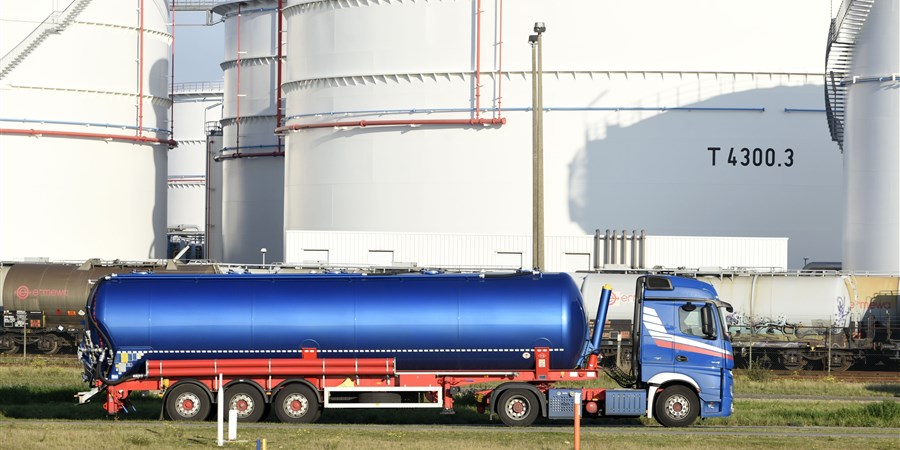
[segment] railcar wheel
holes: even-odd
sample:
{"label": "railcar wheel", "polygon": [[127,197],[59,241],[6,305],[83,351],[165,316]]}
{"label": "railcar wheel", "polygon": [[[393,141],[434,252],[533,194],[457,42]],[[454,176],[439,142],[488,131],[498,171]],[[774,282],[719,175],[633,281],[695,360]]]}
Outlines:
{"label": "railcar wheel", "polygon": [[211,410],[211,401],[204,389],[199,386],[194,384],[187,383],[174,386],[167,397],[166,404],[166,411],[172,420],[181,421],[201,421],[207,418]]}
{"label": "railcar wheel", "polygon": [[2,334],[0,337],[0,353],[10,354],[14,354],[20,352],[20,346],[16,343],[14,338],[9,334]]}
{"label": "railcar wheel", "polygon": [[698,415],[700,406],[698,397],[693,390],[681,385],[675,385],[664,389],[659,393],[655,403],[654,414],[657,421],[662,425],[666,427],[682,427],[691,425]]}
{"label": "railcar wheel", "polygon": [[226,388],[225,395],[227,409],[232,409],[237,410],[237,417],[239,422],[243,422],[254,423],[260,421],[265,416],[265,402],[263,396],[257,389],[250,385],[241,383]]}
{"label": "railcar wheel", "polygon": [[807,363],[806,359],[798,353],[791,352],[791,353],[784,354],[779,357],[781,364],[788,370],[797,371],[802,370],[806,367]]}
{"label": "railcar wheel", "polygon": [[50,334],[42,337],[38,342],[37,346],[40,351],[47,355],[57,354],[61,348],[62,344],[59,338],[54,335]]}
{"label": "railcar wheel", "polygon": [[530,426],[537,418],[540,411],[540,406],[537,399],[532,392],[524,389],[511,389],[502,393],[499,398],[497,406],[497,411],[500,418],[507,426]]}
{"label": "railcar wheel", "polygon": [[318,398],[313,391],[304,385],[294,384],[286,387],[279,391],[272,406],[279,420],[286,423],[311,423],[317,421],[320,415],[319,403]]}

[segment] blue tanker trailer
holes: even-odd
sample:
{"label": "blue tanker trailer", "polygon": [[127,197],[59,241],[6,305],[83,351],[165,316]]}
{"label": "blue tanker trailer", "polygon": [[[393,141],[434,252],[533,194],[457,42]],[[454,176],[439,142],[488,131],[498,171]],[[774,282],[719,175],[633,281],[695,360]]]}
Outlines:
{"label": "blue tanker trailer", "polygon": [[[631,373],[615,371],[628,389],[552,389],[554,382],[591,380],[603,370],[598,354],[606,306],[599,308],[594,334],[590,335],[581,295],[569,275],[529,272],[513,274],[464,274],[170,275],[136,274],[107,276],[96,284],[87,306],[89,322],[79,351],[92,391],[80,394],[83,402],[101,392],[107,392],[106,409],[111,413],[126,406],[130,390],[165,390],[164,409],[171,419],[202,420],[208,416],[217,393],[224,390],[223,402],[245,421],[261,420],[268,404],[282,422],[316,421],[323,408],[440,408],[449,413],[460,386],[485,381],[501,381],[499,387],[477,394],[479,409],[494,412],[508,425],[529,425],[539,416],[571,418],[577,396],[584,398],[583,415],[655,416],[666,426],[688,425],[697,417],[730,415],[731,347],[718,309],[723,306],[709,284],[675,277],[643,277],[638,284],[639,312],[644,318],[634,330],[647,336],[636,349]],[[602,305],[608,304],[609,289],[603,291]],[[686,354],[698,363],[681,363]]]}

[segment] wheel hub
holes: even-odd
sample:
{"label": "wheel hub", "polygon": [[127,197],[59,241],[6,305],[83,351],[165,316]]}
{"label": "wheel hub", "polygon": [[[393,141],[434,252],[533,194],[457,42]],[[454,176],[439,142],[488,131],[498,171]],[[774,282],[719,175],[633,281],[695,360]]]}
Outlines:
{"label": "wheel hub", "polygon": [[179,415],[186,418],[195,416],[200,411],[200,400],[198,396],[192,393],[182,393],[176,400],[176,410]]}
{"label": "wheel hub", "polygon": [[309,405],[308,401],[304,396],[297,394],[293,394],[286,398],[283,404],[284,411],[290,416],[296,418],[304,416],[308,410]]}
{"label": "wheel hub", "polygon": [[678,395],[674,395],[668,399],[665,405],[665,410],[668,416],[674,419],[681,419],[687,416],[689,412],[689,401],[684,396]]}

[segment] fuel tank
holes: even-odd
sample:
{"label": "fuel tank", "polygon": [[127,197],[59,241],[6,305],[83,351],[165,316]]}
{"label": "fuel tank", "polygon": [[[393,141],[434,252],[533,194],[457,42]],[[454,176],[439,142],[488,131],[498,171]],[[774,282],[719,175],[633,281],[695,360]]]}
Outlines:
{"label": "fuel tank", "polygon": [[533,349],[538,346],[551,348],[551,369],[574,368],[588,333],[580,292],[569,274],[524,274],[508,275],[444,274],[365,275],[356,274],[276,275],[233,274],[192,276],[186,275],[137,274],[106,277],[97,284],[89,304],[93,345],[106,345],[117,354],[125,353],[140,359],[186,359],[276,357],[299,357],[302,348],[316,348],[321,358],[396,357],[398,370],[521,370],[534,368]]}
{"label": "fuel tank", "polygon": [[2,285],[2,302],[4,310],[40,311],[44,313],[46,323],[55,326],[79,327],[83,320],[84,308],[94,280],[113,273],[129,273],[135,271],[146,271],[192,273],[214,273],[216,269],[213,265],[181,264],[170,267],[150,263],[97,264],[87,262],[83,264],[33,263],[18,263],[9,267],[5,274]]}

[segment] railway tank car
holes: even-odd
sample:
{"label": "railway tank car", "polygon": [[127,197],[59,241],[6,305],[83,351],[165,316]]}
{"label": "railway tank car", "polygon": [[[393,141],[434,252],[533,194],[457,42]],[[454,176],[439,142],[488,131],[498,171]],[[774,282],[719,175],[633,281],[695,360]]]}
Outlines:
{"label": "railway tank car", "polygon": [[0,267],[0,291],[2,295],[2,330],[0,334],[0,353],[18,353],[26,343],[29,351],[50,354],[74,347],[84,328],[84,317],[85,305],[93,283],[98,279],[112,273],[130,273],[136,271],[147,271],[169,273],[215,273],[216,267],[209,264],[165,264],[151,262],[137,263],[114,263],[91,260],[81,264],[45,263],[17,263]]}
{"label": "railway tank car", "polygon": [[580,292],[569,274],[529,273],[512,274],[406,274],[384,275],[342,274],[229,274],[204,276],[141,274],[109,276],[98,282],[88,305],[89,324],[85,342],[106,347],[103,356],[117,366],[135,364],[145,358],[157,360],[203,358],[298,357],[304,349],[316,349],[320,356],[338,358],[395,357],[398,370],[527,370],[534,367],[534,347],[550,347],[550,369],[574,368],[588,339],[586,319]]}
{"label": "railway tank car", "polygon": [[[897,276],[873,276],[831,272],[758,273],[737,271],[713,274],[678,273],[683,276],[692,276],[711,284],[735,309],[727,318],[737,362],[746,367],[752,359],[772,368],[796,370],[867,368],[897,369],[900,362],[900,299],[898,295],[900,280]],[[628,345],[619,345],[619,339],[629,343],[631,337],[616,330],[627,330],[630,324],[633,299],[627,291],[614,291],[607,318],[608,333],[604,334],[605,354],[624,352],[623,359],[627,360]],[[597,300],[602,284],[609,283],[621,287],[633,284],[640,274],[600,273],[582,274],[582,291],[588,316],[597,309]]]}

